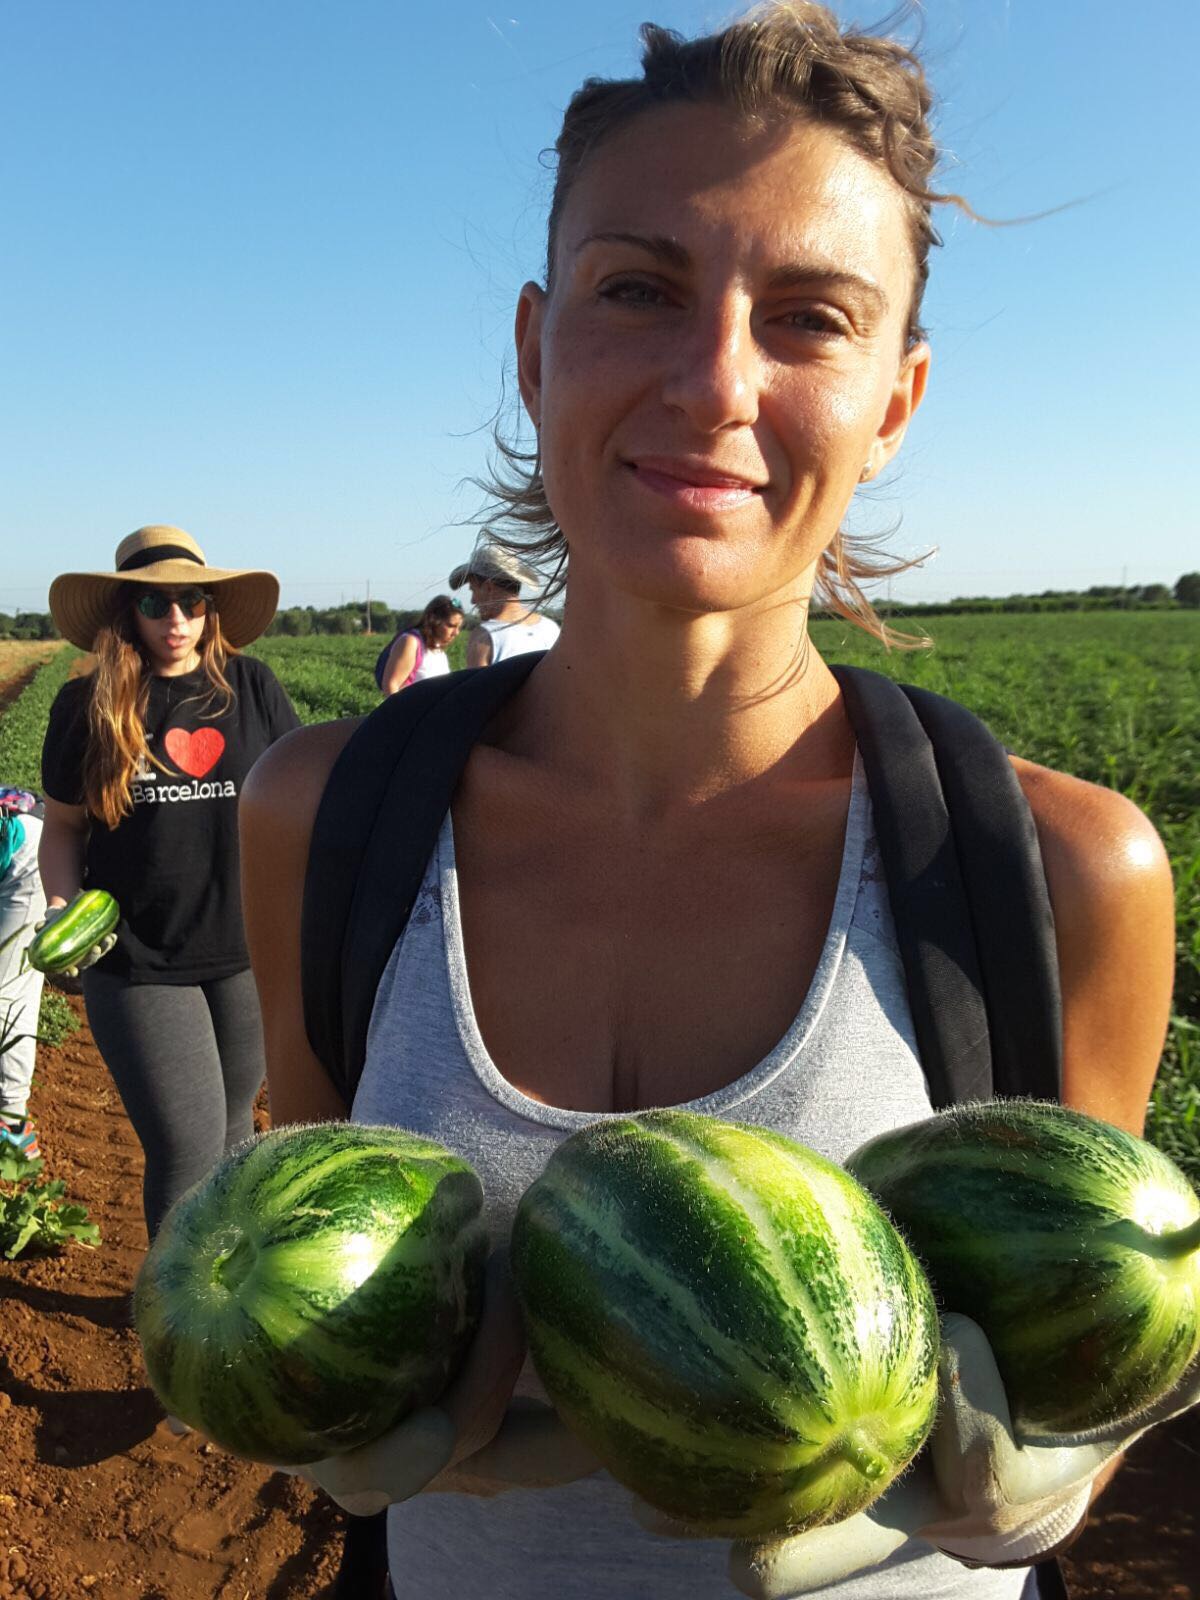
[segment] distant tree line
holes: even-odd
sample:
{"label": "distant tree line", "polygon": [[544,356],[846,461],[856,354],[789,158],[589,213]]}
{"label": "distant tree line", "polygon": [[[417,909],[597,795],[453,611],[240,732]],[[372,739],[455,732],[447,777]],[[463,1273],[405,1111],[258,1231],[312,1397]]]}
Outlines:
{"label": "distant tree line", "polygon": [[38,640],[43,639],[56,639],[60,636],[49,613],[26,612],[22,611],[12,615],[0,611],[0,639]]}
{"label": "distant tree line", "polygon": [[[1129,586],[1097,585],[1081,591],[1047,589],[1036,594],[1016,594],[1005,597],[961,597],[943,602],[920,603],[876,600],[876,610],[883,616],[1091,611],[1111,609],[1140,610],[1200,609],[1200,571],[1182,574],[1172,587],[1162,583]],[[317,634],[350,635],[366,632],[367,607],[361,601],[327,608],[289,607],[277,612],[268,630],[268,634],[298,636]],[[52,639],[60,637],[49,613],[21,611],[13,615],[0,611],[0,639]],[[371,633],[387,637],[416,623],[421,609],[394,609],[381,600],[370,602]]]}
{"label": "distant tree line", "polygon": [[874,599],[875,610],[884,617],[972,614],[1053,613],[1108,610],[1167,610],[1200,608],[1200,571],[1180,576],[1172,588],[1162,583],[1132,586],[1099,585],[1080,591],[1047,589],[1036,594],[1015,594],[1004,597],[964,596],[941,602],[920,603]]}
{"label": "distant tree line", "polygon": [[[303,636],[315,634],[348,635],[366,632],[367,608],[363,601],[322,609],[295,606],[281,609],[276,614],[268,630],[269,635]],[[390,637],[396,632],[415,624],[420,618],[422,608],[394,610],[382,601],[371,601],[370,606],[370,632]]]}

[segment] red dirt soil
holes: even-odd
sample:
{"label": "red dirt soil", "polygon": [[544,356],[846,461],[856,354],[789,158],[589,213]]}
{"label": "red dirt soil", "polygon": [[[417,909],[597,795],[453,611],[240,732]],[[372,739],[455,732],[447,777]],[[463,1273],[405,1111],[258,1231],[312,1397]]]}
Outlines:
{"label": "red dirt soil", "polygon": [[[129,1324],[129,1292],[144,1251],[140,1150],[103,1063],[86,1029],[66,1041],[62,1050],[41,1050],[32,1101],[48,1175],[66,1179],[70,1197],[86,1204],[104,1239],[98,1250],[69,1247],[57,1256],[0,1263],[0,1598],[58,1600],[89,1594],[111,1600],[311,1600],[330,1593],[343,1520],[336,1506],[298,1481],[231,1457],[195,1435],[174,1437],[147,1382],[135,1333]],[[82,1001],[70,1000],[82,1018]]]}
{"label": "red dirt soil", "polygon": [[[110,1079],[86,1029],[40,1057],[33,1101],[48,1174],[66,1179],[70,1196],[86,1204],[104,1236],[100,1250],[71,1247],[54,1257],[0,1263],[0,1600],[70,1600],[87,1594],[109,1600],[317,1600],[330,1594],[343,1519],[334,1505],[296,1481],[234,1459],[194,1436],[173,1438],[144,1376],[127,1301],[145,1244],[140,1201],[141,1155]],[[1197,1522],[1200,1511],[1200,1413],[1143,1440],[1099,1505],[1067,1564],[1073,1600],[1199,1600]],[[482,1576],[480,1590],[461,1600],[487,1600]]]}

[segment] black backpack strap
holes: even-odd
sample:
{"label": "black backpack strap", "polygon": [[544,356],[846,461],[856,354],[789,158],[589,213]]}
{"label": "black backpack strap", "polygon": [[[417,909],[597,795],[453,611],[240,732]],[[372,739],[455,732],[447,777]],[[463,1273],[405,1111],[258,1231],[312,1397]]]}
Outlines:
{"label": "black backpack strap", "polygon": [[901,687],[878,674],[841,665],[833,667],[863,759],[921,1059],[935,1109],[996,1094],[1058,1099],[1061,1082],[1061,1011],[1053,922],[1032,818],[1006,753],[983,724],[963,707],[925,690]]}
{"label": "black backpack strap", "polygon": [[950,699],[907,685],[905,691],[931,742],[947,802],[968,899],[983,982],[996,1094],[1056,1100],[1061,1098],[1062,1065],[1061,995],[1054,922],[1034,820],[1007,752],[978,718]]}
{"label": "black backpack strap", "polygon": [[840,685],[866,773],[920,1057],[934,1108],[991,1097],[992,1063],[983,990],[971,921],[946,805],[930,740],[902,689],[881,675],[839,665],[832,669]]}
{"label": "black backpack strap", "polygon": [[305,1025],[309,1042],[349,1107],[361,1072],[369,1022],[379,981],[407,920],[442,822],[472,748],[493,716],[527,679],[542,652],[519,656],[493,666],[423,681],[384,701],[356,730],[334,764],[314,820],[304,889],[301,934],[301,975]]}

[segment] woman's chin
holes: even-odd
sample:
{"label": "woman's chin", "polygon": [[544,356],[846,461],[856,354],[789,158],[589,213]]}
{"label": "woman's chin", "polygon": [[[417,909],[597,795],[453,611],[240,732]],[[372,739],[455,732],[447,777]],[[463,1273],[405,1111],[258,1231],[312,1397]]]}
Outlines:
{"label": "woman's chin", "polygon": [[[654,547],[608,548],[599,565],[603,588],[627,595],[630,599],[669,610],[699,615],[739,610],[759,602],[780,588],[781,575],[775,571],[768,572],[745,553],[715,542],[679,539],[657,543]],[[585,581],[576,584],[576,571],[588,563],[576,561],[573,552],[571,568],[573,593],[590,587]]]}

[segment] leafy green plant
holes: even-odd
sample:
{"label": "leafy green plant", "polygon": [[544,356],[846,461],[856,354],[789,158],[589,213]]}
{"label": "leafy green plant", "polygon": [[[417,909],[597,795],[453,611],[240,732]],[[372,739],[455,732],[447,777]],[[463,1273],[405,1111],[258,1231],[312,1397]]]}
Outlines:
{"label": "leafy green plant", "polygon": [[42,1158],[30,1161],[0,1146],[0,1254],[10,1261],[25,1253],[54,1251],[69,1241],[93,1248],[101,1242],[98,1226],[89,1220],[86,1207],[66,1200],[65,1180],[47,1180],[41,1176],[44,1165]]}
{"label": "leafy green plant", "polygon": [[[50,1252],[71,1241],[93,1248],[101,1242],[98,1226],[89,1220],[86,1206],[66,1200],[66,1181],[43,1179],[44,1161],[39,1157],[31,1162],[0,1139],[0,1254],[9,1261],[26,1252]],[[0,995],[0,1056],[24,1035],[20,1029],[20,1013],[4,1003]],[[25,932],[19,929],[0,945],[2,951]],[[79,1026],[67,1007],[73,1028]]]}
{"label": "leafy green plant", "polygon": [[0,774],[5,784],[36,790],[40,788],[41,753],[50,707],[80,654],[73,646],[64,645],[39,669],[17,700],[0,714]]}
{"label": "leafy green plant", "polygon": [[[1175,874],[1178,940],[1175,1011],[1158,1083],[1148,1111],[1147,1135],[1200,1181],[1200,796],[1200,610],[1027,613],[891,617],[902,630],[933,635],[934,648],[921,653],[888,652],[847,623],[826,619],[815,621],[812,638],[827,660],[857,663],[953,697],[979,714],[1008,746],[1025,757],[1121,791],[1147,812],[1163,838]],[[381,702],[372,670],[387,633],[263,638],[250,648],[275,670],[305,723],[367,713]],[[0,718],[0,769],[5,781],[36,785],[38,756],[50,704],[76,653],[64,646]],[[463,664],[466,637],[461,634],[449,656],[452,668]]]}
{"label": "leafy green plant", "polygon": [[926,652],[888,652],[850,625],[820,620],[811,633],[825,660],[856,663],[952,697],[979,714],[1010,749],[1031,760],[1120,791],[1146,811],[1163,839],[1175,878],[1178,940],[1174,1016],[1147,1118],[1147,1137],[1173,1158],[1200,1186],[1200,790],[1200,612],[1183,611],[1041,615],[913,617],[908,632],[929,631],[935,646]]}
{"label": "leafy green plant", "polygon": [[54,1048],[60,1047],[65,1040],[80,1029],[81,1024],[63,993],[47,985],[43,990],[38,1021],[37,1036],[39,1041]]}

